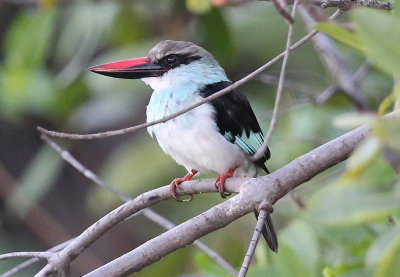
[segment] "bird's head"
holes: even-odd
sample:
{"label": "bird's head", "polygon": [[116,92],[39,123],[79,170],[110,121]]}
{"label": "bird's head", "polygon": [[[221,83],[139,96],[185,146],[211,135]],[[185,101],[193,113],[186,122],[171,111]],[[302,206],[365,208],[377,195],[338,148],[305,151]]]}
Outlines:
{"label": "bird's head", "polygon": [[189,42],[165,40],[159,43],[151,49],[147,57],[118,61],[100,65],[89,68],[88,70],[96,73],[116,78],[135,79],[141,79],[151,86],[154,90],[158,90],[175,86],[190,85],[196,85],[201,86],[217,82],[228,80],[224,71],[210,53],[203,48],[193,43]]}

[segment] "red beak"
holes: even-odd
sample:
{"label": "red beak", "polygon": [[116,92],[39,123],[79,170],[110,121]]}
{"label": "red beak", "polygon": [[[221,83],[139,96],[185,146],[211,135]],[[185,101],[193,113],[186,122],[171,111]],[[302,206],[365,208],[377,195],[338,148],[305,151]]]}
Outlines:
{"label": "red beak", "polygon": [[146,57],[139,58],[126,60],[114,62],[109,63],[91,67],[86,70],[91,71],[103,75],[118,78],[132,79],[136,79],[150,77],[158,77],[162,75],[169,69],[152,62]]}

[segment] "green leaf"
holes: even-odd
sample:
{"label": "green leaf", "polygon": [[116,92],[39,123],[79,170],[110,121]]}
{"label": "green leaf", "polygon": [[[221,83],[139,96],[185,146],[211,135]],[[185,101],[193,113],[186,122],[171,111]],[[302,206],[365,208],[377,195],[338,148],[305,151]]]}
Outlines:
{"label": "green leaf", "polygon": [[360,42],[363,46],[365,55],[371,59],[378,68],[390,75],[400,76],[400,46],[400,27],[400,19],[392,16],[387,12],[364,8],[357,8],[353,10],[352,15],[353,22]]}
{"label": "green leaf", "polygon": [[147,24],[152,24],[149,22],[145,22],[138,12],[132,7],[131,3],[122,3],[119,7],[118,14],[114,17],[113,31],[111,35],[113,44],[117,47],[121,47],[121,45],[128,45],[132,44],[137,41],[146,36],[146,28]]}
{"label": "green leaf", "polygon": [[374,244],[370,248],[367,253],[366,258],[366,262],[367,266],[375,268],[375,272],[374,276],[380,277],[381,276],[400,276],[400,226],[396,226],[376,240]]}
{"label": "green leaf", "polygon": [[186,0],[186,3],[187,9],[196,14],[204,14],[210,11],[212,7],[211,2],[210,0]]}
{"label": "green leaf", "polygon": [[42,197],[46,194],[54,183],[62,167],[63,162],[60,156],[52,149],[45,145],[35,156],[21,177],[18,181],[18,186],[8,198],[6,202],[6,210],[19,218],[23,218],[33,205],[39,202]]}
{"label": "green leaf", "polygon": [[313,28],[322,32],[336,40],[341,42],[361,52],[365,52],[364,51],[363,47],[358,38],[356,34],[349,31],[344,28],[332,23],[325,22],[321,22],[313,26]]}
{"label": "green leaf", "polygon": [[396,99],[394,94],[393,92],[386,97],[384,99],[379,106],[378,113],[381,116],[385,114],[389,107],[393,104]]}
{"label": "green leaf", "polygon": [[400,108],[400,82],[397,80],[395,80],[393,88],[391,94],[388,95],[382,102],[379,107],[379,108],[378,112],[381,116],[385,114],[389,107],[394,103],[393,111],[394,110],[399,110]]}
{"label": "green leaf", "polygon": [[0,78],[0,113],[6,115],[7,117],[14,118],[23,112],[32,114],[33,113],[40,116],[45,115],[48,111],[53,102],[52,102],[56,96],[54,93],[54,89],[51,77],[47,71],[31,68],[23,68],[19,69],[13,68],[8,68],[1,71]]}
{"label": "green leaf", "polygon": [[147,277],[162,276],[182,276],[185,270],[185,266],[193,257],[193,250],[189,247],[185,247],[187,248],[180,249],[171,253],[167,255],[157,262],[143,269],[138,273],[133,274],[133,276]]}
{"label": "green leaf", "polygon": [[4,45],[5,61],[6,67],[13,68],[21,68],[25,69],[28,67],[41,65],[43,63],[50,45],[48,42],[52,31],[55,14],[54,9],[47,8],[49,9],[42,9],[35,13],[29,12],[21,12],[14,20],[11,27],[7,33]]}
{"label": "green leaf", "polygon": [[311,276],[307,269],[306,265],[303,263],[302,259],[296,251],[282,241],[279,246],[279,250],[277,254],[271,255],[271,262],[267,264],[262,264],[258,263],[254,265],[254,263],[249,269],[248,276],[250,277],[267,276],[272,277],[289,276],[304,277]]}
{"label": "green leaf", "polygon": [[311,276],[301,258],[292,248],[282,242],[279,246],[279,252],[275,255],[273,255],[271,263],[273,267],[277,273],[277,276],[293,276],[302,277]]}
{"label": "green leaf", "polygon": [[321,223],[328,225],[345,226],[349,226],[381,220],[400,209],[400,202],[397,196],[394,195],[390,192],[378,192],[370,188],[356,187],[351,187],[330,185],[317,193],[313,198],[313,200],[309,210],[311,217]]}
{"label": "green leaf", "polygon": [[215,8],[203,16],[200,17],[199,24],[204,37],[204,45],[206,49],[210,49],[212,53],[215,57],[224,67],[232,63],[233,57],[233,45],[231,33],[229,26],[226,22],[221,10]]}
{"label": "green leaf", "polygon": [[384,118],[374,122],[371,126],[371,134],[372,134],[377,137],[386,145],[391,148],[398,150],[400,150],[400,118]]}
{"label": "green leaf", "polygon": [[366,124],[370,124],[376,120],[376,115],[371,113],[344,113],[346,114],[341,114],[335,117],[334,116],[333,122],[332,122],[335,127],[340,128],[354,128],[359,127]]}
{"label": "green leaf", "polygon": [[280,235],[280,241],[290,246],[297,254],[301,258],[302,262],[306,265],[309,272],[312,276],[316,276],[317,270],[317,266],[319,254],[319,247],[317,239],[315,234],[310,226],[304,222],[300,220],[294,220],[288,227],[283,230]]}
{"label": "green leaf", "polygon": [[370,137],[364,140],[357,148],[349,159],[347,163],[348,169],[346,173],[346,177],[351,178],[356,178],[363,172],[371,166],[371,164],[377,160],[379,156],[382,146],[380,140],[374,137]]}
{"label": "green leaf", "polygon": [[393,188],[388,184],[397,176],[393,169],[386,161],[382,159],[375,159],[374,163],[370,163],[368,169],[358,174],[356,179],[353,175],[349,179],[346,171],[340,178],[323,188],[313,195],[309,205],[309,212],[310,216],[319,222],[329,225],[346,226],[358,225],[363,223],[372,222],[384,219],[392,213],[400,210],[400,202],[397,195],[393,194]]}
{"label": "green leaf", "polygon": [[395,111],[400,110],[400,81],[397,79],[395,83],[395,85],[393,89],[393,93],[395,98],[394,109]]}
{"label": "green leaf", "polygon": [[221,276],[221,277],[225,276],[227,277],[232,276],[227,270],[223,268],[208,256],[202,252],[198,251],[196,253],[194,258],[195,264],[199,270],[201,272],[205,275],[203,276],[217,277]]}
{"label": "green leaf", "polygon": [[334,277],[336,276],[332,270],[331,268],[327,267],[325,267],[322,272],[323,276],[324,277]]}

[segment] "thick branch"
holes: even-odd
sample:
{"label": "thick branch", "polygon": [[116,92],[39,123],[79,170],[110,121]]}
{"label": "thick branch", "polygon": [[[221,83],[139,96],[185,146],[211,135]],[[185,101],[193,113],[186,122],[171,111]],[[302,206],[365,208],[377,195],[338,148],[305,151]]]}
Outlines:
{"label": "thick branch", "polygon": [[[81,234],[73,240],[70,244],[57,254],[57,255],[46,267],[41,270],[37,276],[47,276],[48,272],[53,272],[54,268],[62,269],[69,265],[73,260],[102,235],[114,226],[128,217],[163,200],[171,198],[169,186],[164,186],[142,194],[127,202],[111,212],[89,227]],[[195,194],[207,192],[216,192],[217,190],[214,185],[214,179],[206,179],[202,180],[198,180],[182,183],[185,184],[185,189],[176,191],[178,195],[191,194]],[[238,193],[243,179],[231,179],[226,184],[226,188],[228,191]]]}
{"label": "thick branch", "polygon": [[[326,8],[333,7],[339,8],[342,10],[347,10],[353,7],[358,6],[363,6],[368,7],[388,10],[392,10],[392,6],[391,2],[388,2],[376,0],[311,0],[311,1],[314,5],[319,6],[324,9]],[[287,5],[293,5],[294,1],[295,0],[286,0]],[[263,1],[271,1],[269,0],[260,0]]]}
{"label": "thick branch", "polygon": [[[253,211],[254,208],[265,201],[269,204],[273,204],[293,189],[327,169],[345,160],[355,148],[369,133],[368,127],[363,126],[329,142],[294,160],[285,166],[269,175],[242,181],[243,184],[238,195],[185,222],[140,246],[132,251],[88,274],[87,276],[125,276],[130,273],[139,271],[144,267],[157,261],[174,250],[184,247],[206,234],[224,227],[238,218]],[[187,192],[188,184],[193,188],[192,183],[196,181],[182,183],[183,192],[188,193],[193,193],[193,191]],[[227,181],[227,191],[230,191],[232,183],[237,184],[235,179]],[[202,181],[197,181],[199,185]]]}
{"label": "thick branch", "polygon": [[[44,141],[58,153],[60,154],[63,159],[77,170],[87,178],[97,184],[113,193],[124,202],[127,202],[133,198],[131,198],[126,196],[117,190],[107,183],[102,179],[87,168],[76,159],[67,151],[62,148],[54,141],[47,136],[42,133],[41,137]],[[226,269],[233,275],[236,276],[238,272],[217,253],[211,249],[201,242],[196,240],[192,244],[197,247],[207,255]],[[165,218],[153,211],[149,207],[141,211],[143,215],[152,221],[168,230],[177,226]],[[140,214],[141,213],[136,213],[135,216]]]}

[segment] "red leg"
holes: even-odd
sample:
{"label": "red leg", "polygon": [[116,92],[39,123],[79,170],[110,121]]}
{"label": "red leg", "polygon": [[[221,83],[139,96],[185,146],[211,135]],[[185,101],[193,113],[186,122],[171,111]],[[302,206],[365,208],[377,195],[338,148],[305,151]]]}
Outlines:
{"label": "red leg", "polygon": [[215,185],[215,186],[218,190],[219,191],[222,198],[226,198],[228,196],[232,194],[230,193],[226,193],[224,190],[224,184],[226,179],[231,177],[233,176],[235,171],[237,168],[238,167],[234,167],[234,168],[230,170],[226,173],[216,178]]}
{"label": "red leg", "polygon": [[176,188],[182,189],[181,188],[179,184],[186,181],[188,181],[199,171],[193,170],[192,171],[188,173],[185,177],[181,178],[177,178],[172,181],[170,185],[170,193],[176,201],[181,202],[188,201],[188,202],[192,201],[194,197],[192,193],[190,196],[191,196],[190,200],[181,200],[177,197],[176,192]]}

